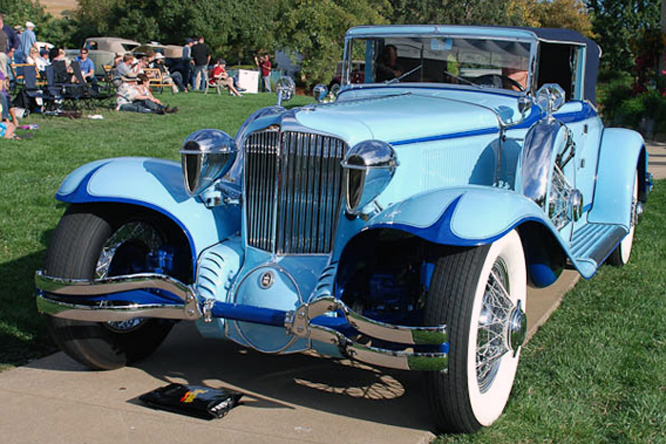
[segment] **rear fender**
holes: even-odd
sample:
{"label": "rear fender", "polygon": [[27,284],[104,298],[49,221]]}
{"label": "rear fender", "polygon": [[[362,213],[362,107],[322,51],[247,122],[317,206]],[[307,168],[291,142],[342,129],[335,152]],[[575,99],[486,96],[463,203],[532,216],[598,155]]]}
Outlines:
{"label": "rear fender", "polygon": [[647,183],[645,179],[647,170],[647,155],[643,138],[639,133],[631,130],[616,128],[604,129],[601,142],[594,199],[588,217],[589,222],[622,224],[629,230],[631,214],[630,214],[634,174],[638,170],[639,199],[645,202]]}
{"label": "rear fender", "polygon": [[207,247],[229,237],[240,230],[240,210],[234,206],[222,206],[209,209],[204,206],[199,199],[190,197],[185,189],[180,165],[176,162],[150,158],[116,158],[96,161],[82,166],[71,173],[65,178],[56,194],[56,199],[72,204],[91,203],[122,203],[144,207],[165,215],[181,228],[189,241],[194,263],[199,254]]}

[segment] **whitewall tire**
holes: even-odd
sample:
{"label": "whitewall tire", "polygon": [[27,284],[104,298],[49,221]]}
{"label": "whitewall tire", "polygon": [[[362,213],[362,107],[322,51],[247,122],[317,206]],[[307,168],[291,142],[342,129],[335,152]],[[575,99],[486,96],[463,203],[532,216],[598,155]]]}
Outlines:
{"label": "whitewall tire", "polygon": [[521,240],[515,230],[489,245],[470,248],[453,248],[439,259],[434,272],[426,306],[426,324],[447,323],[450,347],[448,372],[427,373],[426,385],[430,406],[439,430],[447,432],[471,432],[492,424],[502,413],[510,395],[526,330],[525,308],[527,285],[525,260]]}

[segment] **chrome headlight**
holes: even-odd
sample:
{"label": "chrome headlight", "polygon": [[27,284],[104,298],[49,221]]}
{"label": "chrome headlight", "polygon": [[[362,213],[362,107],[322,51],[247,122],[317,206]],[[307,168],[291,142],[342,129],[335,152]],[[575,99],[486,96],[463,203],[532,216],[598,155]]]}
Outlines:
{"label": "chrome headlight", "polygon": [[204,129],[190,134],[185,140],[180,151],[182,162],[183,175],[186,189],[190,196],[195,196],[208,187],[218,178],[226,174],[234,162],[237,152],[233,139],[223,131],[211,129]]}
{"label": "chrome headlight", "polygon": [[398,163],[394,150],[389,144],[378,140],[367,140],[355,145],[348,153],[342,163],[344,174],[345,197],[347,211],[352,214],[358,214],[361,209],[376,199],[384,190],[392,178]]}

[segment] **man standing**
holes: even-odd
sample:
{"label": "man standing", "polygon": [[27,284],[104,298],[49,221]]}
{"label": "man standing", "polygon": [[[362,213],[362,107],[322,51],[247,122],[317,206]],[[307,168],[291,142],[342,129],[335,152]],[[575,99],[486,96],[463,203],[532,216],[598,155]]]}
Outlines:
{"label": "man standing", "polygon": [[13,59],[14,53],[18,48],[20,43],[18,37],[14,31],[11,27],[4,23],[4,17],[2,13],[0,13],[0,30],[3,31],[7,38],[7,43],[5,51],[0,54],[0,69],[2,69],[4,73],[9,74],[9,65]]}
{"label": "man standing", "polygon": [[210,62],[211,54],[207,45],[205,44],[203,36],[199,36],[197,44],[192,47],[191,51],[195,66],[193,75],[194,77],[194,89],[205,90],[206,86],[206,76],[207,68]]}
{"label": "man standing", "polygon": [[35,24],[28,20],[25,24],[26,29],[19,35],[19,39],[20,43],[19,47],[15,55],[15,61],[18,63],[25,63],[28,55],[30,54],[30,50],[33,46],[36,47],[36,37],[34,32]]}
{"label": "man standing", "polygon": [[255,56],[254,58],[256,65],[260,68],[262,77],[262,92],[271,92],[270,74],[272,69],[270,59],[268,54],[263,55],[265,56],[260,56],[259,59]]}
{"label": "man standing", "polygon": [[82,48],[79,55],[75,60],[79,62],[80,68],[84,79],[90,84],[92,88],[95,92],[99,92],[97,81],[95,75],[94,67],[94,63],[89,58],[89,52],[87,48]]}

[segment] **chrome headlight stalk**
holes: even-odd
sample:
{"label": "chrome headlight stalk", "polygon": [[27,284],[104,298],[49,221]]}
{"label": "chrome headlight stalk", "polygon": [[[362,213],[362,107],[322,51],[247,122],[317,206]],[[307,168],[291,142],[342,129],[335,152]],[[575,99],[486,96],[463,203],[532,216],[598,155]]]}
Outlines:
{"label": "chrome headlight stalk", "polygon": [[213,129],[203,129],[190,134],[185,140],[180,150],[185,188],[191,197],[198,195],[212,185],[215,180],[227,173],[233,164],[237,154],[237,149],[232,137],[222,131]]}
{"label": "chrome headlight stalk", "polygon": [[343,168],[346,206],[347,212],[354,215],[360,214],[363,208],[374,201],[385,189],[390,182],[399,164],[394,150],[388,143],[378,140],[367,140],[359,143],[349,150],[341,164]]}

